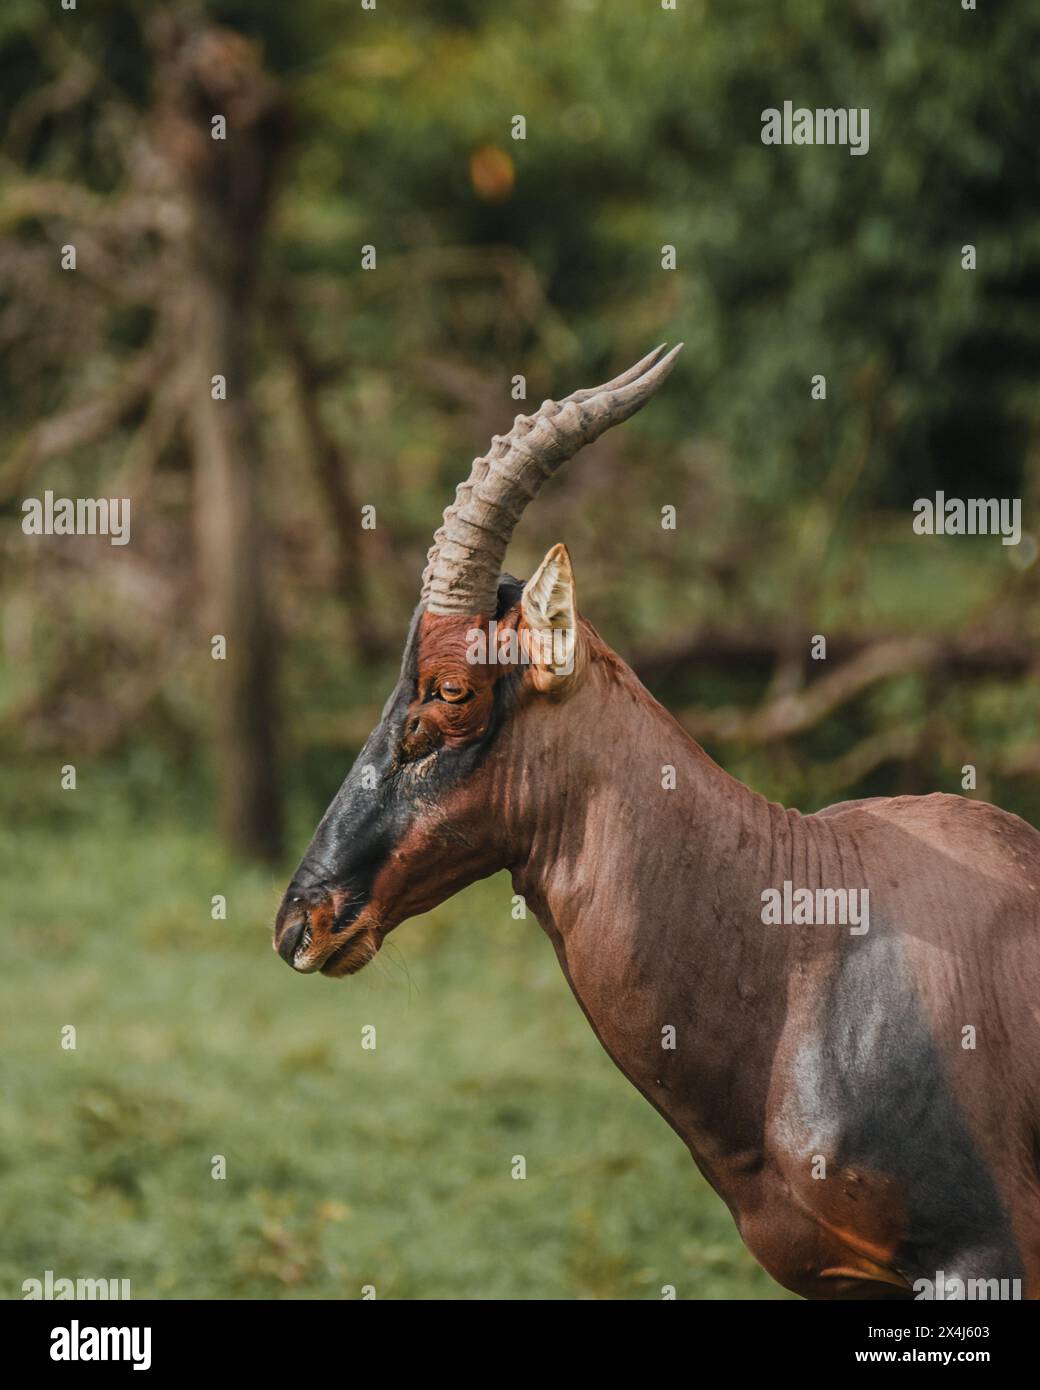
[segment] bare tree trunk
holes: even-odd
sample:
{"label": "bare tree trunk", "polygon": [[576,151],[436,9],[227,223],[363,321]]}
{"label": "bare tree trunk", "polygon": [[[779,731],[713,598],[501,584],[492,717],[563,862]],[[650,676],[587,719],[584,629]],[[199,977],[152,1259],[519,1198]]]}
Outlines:
{"label": "bare tree trunk", "polygon": [[[275,745],[276,644],[265,593],[264,557],[266,550],[260,502],[260,447],[249,391],[251,323],[254,308],[256,256],[268,208],[273,171],[289,127],[278,89],[264,73],[255,49],[239,36],[182,13],[162,35],[157,138],[181,194],[186,230],[183,293],[189,298],[194,338],[185,348],[193,357],[194,389],[190,423],[195,459],[196,534],[208,633],[226,637],[226,659],[215,664],[215,721],[219,752],[222,833],[233,851],[270,861],[279,855],[282,829]],[[213,378],[226,380],[226,399],[214,399]],[[226,138],[213,138],[215,116],[226,121]]]}
{"label": "bare tree trunk", "polygon": [[292,306],[280,296],[277,301],[281,333],[286,345],[295,385],[302,426],[334,533],[336,545],[335,585],[346,611],[349,636],[358,658],[363,661],[375,661],[384,653],[384,645],[372,618],[368,581],[360,539],[360,513],[355,497],[347,458],[322,420],[319,397],[321,372],[304,335],[295,320]]}

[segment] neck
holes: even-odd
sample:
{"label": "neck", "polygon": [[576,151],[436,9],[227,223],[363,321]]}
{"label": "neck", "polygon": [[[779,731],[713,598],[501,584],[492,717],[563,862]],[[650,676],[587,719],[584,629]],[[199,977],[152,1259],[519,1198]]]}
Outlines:
{"label": "neck", "polygon": [[[600,1041],[623,1072],[678,1131],[715,1187],[732,1187],[727,1175],[755,1172],[762,1159],[765,1104],[772,1061],[785,1010],[788,934],[762,926],[760,889],[783,878],[795,852],[801,820],[738,783],[708,758],[611,652],[597,648],[579,690],[560,708],[535,711],[523,723],[525,763],[542,770],[537,785],[527,790],[514,881],[554,943],[565,974]],[[567,748],[566,762],[553,761],[561,748]]]}

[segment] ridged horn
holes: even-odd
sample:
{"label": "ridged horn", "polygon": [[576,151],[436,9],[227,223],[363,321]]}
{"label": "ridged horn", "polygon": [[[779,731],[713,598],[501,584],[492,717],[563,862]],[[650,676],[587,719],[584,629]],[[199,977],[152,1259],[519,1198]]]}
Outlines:
{"label": "ridged horn", "polygon": [[611,427],[635,415],[667,378],[681,349],[682,342],[661,358],[663,344],[616,378],[598,387],[576,391],[558,403],[548,400],[531,416],[518,416],[508,434],[494,437],[489,453],[474,460],[469,478],[460,484],[430,548],[422,582],[421,603],[431,615],[494,615],[498,581],[509,540],[525,507],[560,465]]}

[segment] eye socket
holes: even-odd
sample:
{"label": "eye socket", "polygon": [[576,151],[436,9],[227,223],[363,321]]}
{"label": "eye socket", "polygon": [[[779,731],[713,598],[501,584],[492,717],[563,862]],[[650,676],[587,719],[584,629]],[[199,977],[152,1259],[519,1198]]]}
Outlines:
{"label": "eye socket", "polygon": [[439,683],[432,693],[431,698],[438,699],[451,703],[462,703],[472,697],[473,691],[460,682],[452,679],[448,679]]}

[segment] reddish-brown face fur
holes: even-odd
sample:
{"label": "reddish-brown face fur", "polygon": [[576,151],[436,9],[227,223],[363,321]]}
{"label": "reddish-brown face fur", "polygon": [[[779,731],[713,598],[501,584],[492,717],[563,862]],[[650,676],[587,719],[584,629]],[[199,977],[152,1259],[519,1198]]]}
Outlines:
{"label": "reddish-brown face fur", "polygon": [[[461,747],[482,736],[486,731],[492,710],[495,683],[507,672],[502,665],[473,664],[466,658],[471,645],[467,635],[475,630],[488,631],[488,620],[483,618],[439,616],[423,614],[420,629],[418,697],[409,710],[409,717],[420,720],[432,746]],[[428,703],[431,692],[453,686],[453,698]],[[518,608],[504,620],[504,625],[516,625],[519,612]],[[464,698],[454,698],[454,688],[464,692]]]}
{"label": "reddish-brown face fur", "polygon": [[[489,619],[422,614],[418,634],[415,689],[405,711],[393,752],[393,771],[409,793],[409,816],[377,869],[361,912],[344,929],[340,918],[350,911],[354,895],[344,886],[331,883],[305,901],[288,893],[275,932],[275,950],[283,946],[287,930],[305,920],[308,948],[292,958],[296,968],[307,974],[317,970],[333,978],[355,973],[373,958],[389,931],[406,918],[430,909],[470,882],[503,866],[501,837],[496,836],[493,814],[489,819],[488,786],[495,755],[494,741],[480,764],[460,780],[430,795],[426,781],[435,776],[439,750],[462,750],[479,744],[487,735],[494,717],[497,685],[518,670],[501,656],[494,664],[470,661],[473,630],[489,631]],[[539,698],[528,669],[516,690],[510,717],[516,718],[529,698]],[[506,634],[523,626],[518,604],[496,623],[500,651]]]}

